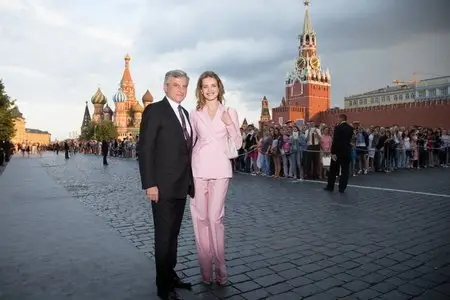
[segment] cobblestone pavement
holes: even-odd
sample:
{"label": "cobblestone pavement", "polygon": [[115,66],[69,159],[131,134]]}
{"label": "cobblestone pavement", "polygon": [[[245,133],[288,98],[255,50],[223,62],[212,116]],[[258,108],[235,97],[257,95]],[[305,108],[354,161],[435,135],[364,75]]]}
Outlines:
{"label": "cobblestone pavement", "polygon": [[[323,185],[315,183],[294,183],[290,181],[237,174],[231,184],[226,205],[227,259],[230,277],[228,286],[208,288],[201,285],[189,208],[187,207],[180,239],[178,269],[183,275],[196,284],[192,291],[202,299],[345,299],[450,299],[450,197],[426,195],[350,187],[345,195],[322,192]],[[101,157],[77,155],[66,162],[61,155],[41,158],[42,164],[56,181],[63,185],[88,208],[93,210],[125,238],[151,258],[153,254],[153,229],[150,205],[140,188],[137,163],[132,160],[111,159],[108,167],[102,167]],[[382,174],[352,179],[352,185],[366,185],[438,193],[450,195],[450,170],[431,169],[409,175],[403,174],[389,175]]]}

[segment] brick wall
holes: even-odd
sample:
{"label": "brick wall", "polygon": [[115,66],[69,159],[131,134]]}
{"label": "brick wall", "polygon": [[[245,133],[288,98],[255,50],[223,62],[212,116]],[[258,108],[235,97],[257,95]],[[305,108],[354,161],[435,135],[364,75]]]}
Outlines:
{"label": "brick wall", "polygon": [[338,116],[343,113],[347,115],[349,122],[356,121],[360,121],[363,126],[377,125],[382,126],[389,126],[396,124],[403,126],[418,125],[432,128],[441,127],[450,129],[450,98],[443,100],[438,100],[398,104],[383,106],[364,108],[332,109],[318,113],[313,118],[314,121],[332,125],[336,124],[338,120]]}

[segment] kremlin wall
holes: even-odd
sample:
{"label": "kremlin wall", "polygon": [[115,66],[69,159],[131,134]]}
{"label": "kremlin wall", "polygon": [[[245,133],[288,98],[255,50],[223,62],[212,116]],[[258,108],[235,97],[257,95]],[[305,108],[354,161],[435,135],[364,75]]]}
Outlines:
{"label": "kremlin wall", "polygon": [[403,126],[412,126],[416,125],[431,128],[443,128],[450,129],[450,98],[447,99],[423,101],[419,101],[407,103],[361,108],[337,109],[332,109],[318,113],[311,120],[317,123],[323,123],[332,126],[338,122],[338,116],[343,113],[347,115],[349,122],[360,121],[363,126],[377,125],[378,126],[391,126],[396,124]]}

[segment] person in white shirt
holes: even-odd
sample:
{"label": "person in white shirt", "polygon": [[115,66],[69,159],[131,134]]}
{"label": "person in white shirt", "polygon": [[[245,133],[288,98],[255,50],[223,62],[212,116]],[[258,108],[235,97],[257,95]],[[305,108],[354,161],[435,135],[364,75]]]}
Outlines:
{"label": "person in white shirt", "polygon": [[320,161],[320,147],[321,133],[317,125],[312,122],[311,121],[309,129],[307,129],[305,133],[307,146],[306,152],[305,169],[305,175],[308,177],[306,178],[315,180],[319,178],[320,174],[320,169],[319,165]]}

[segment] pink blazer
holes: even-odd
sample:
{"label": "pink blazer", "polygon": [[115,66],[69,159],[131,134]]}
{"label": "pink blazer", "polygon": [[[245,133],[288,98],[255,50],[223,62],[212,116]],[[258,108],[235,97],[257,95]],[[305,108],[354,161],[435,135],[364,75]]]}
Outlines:
{"label": "pink blazer", "polygon": [[222,178],[232,178],[232,168],[231,163],[226,154],[227,145],[226,143],[228,135],[233,140],[238,150],[242,145],[242,138],[240,134],[240,127],[236,110],[229,108],[229,113],[232,120],[233,124],[226,126],[221,119],[226,107],[222,105],[217,108],[216,116],[212,119],[210,118],[206,108],[199,110],[193,110],[190,114],[190,119],[193,130],[193,136],[194,140],[198,138],[192,153],[192,171],[195,178],[215,179]]}

